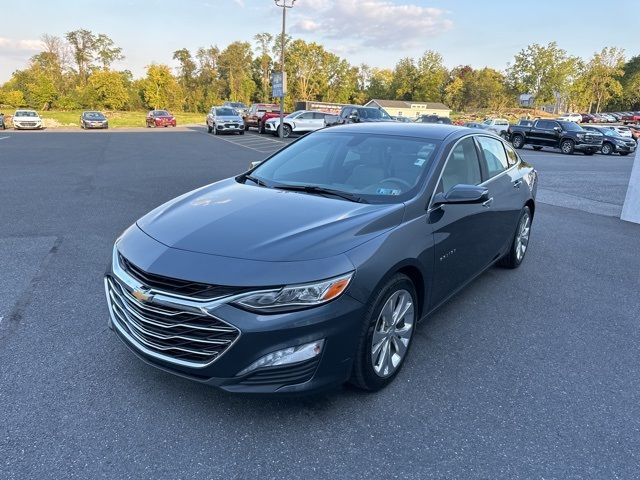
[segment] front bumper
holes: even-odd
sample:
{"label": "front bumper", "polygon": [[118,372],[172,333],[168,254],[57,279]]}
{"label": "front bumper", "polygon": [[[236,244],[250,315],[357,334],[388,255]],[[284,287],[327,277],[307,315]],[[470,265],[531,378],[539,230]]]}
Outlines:
{"label": "front bumper", "polygon": [[238,123],[216,123],[215,127],[217,132],[225,133],[230,132],[239,132],[244,130],[244,124]]}
{"label": "front bumper", "polygon": [[635,141],[633,145],[630,144],[626,145],[620,145],[614,144],[614,152],[617,153],[633,153],[636,149]]}
{"label": "front bumper", "polygon": [[86,130],[87,129],[107,129],[108,127],[108,123],[106,122],[85,122],[84,126]]}
{"label": "front bumper", "polygon": [[40,122],[14,122],[13,125],[15,129],[42,129],[44,125]]}
{"label": "front bumper", "polygon": [[273,133],[276,133],[278,130],[278,125],[274,124],[276,123],[267,122],[266,124],[265,122],[265,131]]}
{"label": "front bumper", "polygon": [[[262,314],[250,312],[221,301],[207,310],[210,316],[238,330],[239,334],[223,352],[207,364],[189,365],[147,348],[128,329],[131,325],[122,320],[122,312],[115,312],[109,282],[117,281],[120,286],[129,286],[127,275],[116,261],[109,266],[105,279],[105,288],[110,315],[109,325],[123,342],[140,358],[147,363],[170,373],[232,392],[289,394],[308,393],[329,389],[345,382],[350,376],[353,358],[364,312],[364,305],[346,292],[337,299],[324,305],[296,312],[273,314]],[[324,338],[323,349],[318,356],[300,363],[258,369],[241,376],[236,374],[263,356],[279,350],[312,342]],[[144,245],[138,245],[147,252],[153,241],[147,237]],[[133,236],[139,236],[141,232],[135,227]],[[153,303],[144,305],[153,307]]]}

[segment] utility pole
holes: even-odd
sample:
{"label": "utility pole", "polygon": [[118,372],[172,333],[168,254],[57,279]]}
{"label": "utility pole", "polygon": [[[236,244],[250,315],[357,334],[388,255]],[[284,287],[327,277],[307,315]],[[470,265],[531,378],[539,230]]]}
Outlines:
{"label": "utility pole", "polygon": [[287,8],[292,8],[297,0],[274,0],[275,4],[282,9],[282,22],[281,45],[281,70],[282,92],[280,99],[280,114],[279,133],[279,137],[283,139],[283,126],[284,108],[285,86],[285,62],[284,62],[285,46],[286,13]]}

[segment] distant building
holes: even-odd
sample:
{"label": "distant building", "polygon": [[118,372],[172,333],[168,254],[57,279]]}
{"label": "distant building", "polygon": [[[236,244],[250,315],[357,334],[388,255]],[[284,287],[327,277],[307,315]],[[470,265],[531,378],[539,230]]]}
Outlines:
{"label": "distant building", "polygon": [[522,94],[520,95],[519,96],[519,105],[522,107],[533,107],[535,98],[532,94]]}
{"label": "distant building", "polygon": [[416,118],[422,115],[429,115],[434,114],[440,116],[449,117],[451,109],[442,103],[436,102],[421,102],[411,101],[374,99],[363,105],[367,107],[374,107],[382,109],[392,116],[403,116],[411,118]]}

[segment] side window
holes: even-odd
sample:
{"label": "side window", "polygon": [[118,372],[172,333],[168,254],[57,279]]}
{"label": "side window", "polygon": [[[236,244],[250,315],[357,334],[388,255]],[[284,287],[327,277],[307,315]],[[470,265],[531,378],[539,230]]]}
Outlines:
{"label": "side window", "polygon": [[507,145],[503,145],[505,149],[506,150],[508,163],[510,167],[515,165],[518,163],[519,159],[514,149]]}
{"label": "side window", "polygon": [[443,172],[441,182],[443,192],[447,192],[453,186],[459,184],[467,184],[476,185],[482,182],[479,161],[476,148],[472,137],[467,137],[459,142],[451,152]]}
{"label": "side window", "polygon": [[309,112],[307,112],[298,116],[297,118],[305,120],[308,119],[312,119],[313,117],[313,113]]}
{"label": "side window", "polygon": [[493,138],[482,136],[478,136],[477,139],[483,153],[484,161],[488,175],[488,179],[502,172],[508,168],[507,158],[503,144],[501,141]]}
{"label": "side window", "polygon": [[313,115],[313,119],[317,119],[324,120],[326,115],[325,113],[319,112],[314,112]]}

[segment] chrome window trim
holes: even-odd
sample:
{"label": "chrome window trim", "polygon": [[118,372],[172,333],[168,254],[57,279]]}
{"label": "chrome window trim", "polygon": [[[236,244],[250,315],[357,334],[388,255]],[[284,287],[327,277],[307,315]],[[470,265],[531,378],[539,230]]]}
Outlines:
{"label": "chrome window trim", "polygon": [[[468,138],[474,138],[483,136],[498,140],[504,144],[504,140],[501,138],[496,136],[479,133],[472,133],[459,138],[453,145],[438,176],[437,182],[435,184],[434,190],[431,194],[427,210],[427,214],[441,207],[440,206],[433,208],[433,200],[435,196],[437,188],[442,178],[443,173],[454,150],[460,142]],[[517,153],[518,162],[500,173],[478,184],[478,186],[482,186],[509,172],[520,164],[522,160]],[[481,162],[481,158],[477,159]]]}

